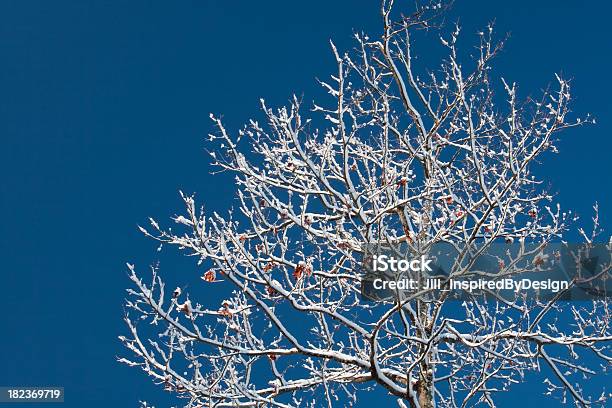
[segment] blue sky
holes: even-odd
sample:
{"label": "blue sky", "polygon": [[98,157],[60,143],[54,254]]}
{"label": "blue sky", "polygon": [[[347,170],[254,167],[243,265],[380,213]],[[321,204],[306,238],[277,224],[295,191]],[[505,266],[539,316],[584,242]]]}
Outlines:
{"label": "blue sky", "polygon": [[[295,2],[157,1],[0,1],[0,215],[0,308],[3,312],[0,342],[0,385],[63,385],[66,389],[66,407],[136,406],[139,398],[164,401],[168,398],[137,371],[117,364],[114,358],[123,352],[116,336],[126,331],[122,323],[124,290],[128,285],[124,263],[129,260],[143,267],[156,260],[155,245],[141,236],[136,227],[150,215],[163,220],[181,210],[178,191],[196,192],[209,209],[226,210],[231,204],[232,183],[210,176],[203,137],[212,129],[208,113],[222,114],[229,129],[238,129],[248,118],[259,115],[258,100],[264,96],[270,105],[281,105],[295,92],[308,101],[322,94],[314,79],[334,72],[328,39],[333,38],[340,49],[350,48],[352,29],[378,33],[378,1],[323,1]],[[468,46],[473,33],[495,18],[499,32],[511,32],[511,38],[495,66],[506,79],[519,82],[521,95],[535,94],[560,72],[573,79],[576,113],[593,112],[599,124],[563,133],[560,155],[546,159],[542,171],[565,208],[572,208],[588,218],[592,203],[599,200],[604,227],[612,227],[610,214],[611,82],[610,6],[604,3],[520,0],[506,1],[457,1],[451,17],[464,24],[464,44]],[[166,274],[193,273],[192,260],[176,259],[163,265]],[[556,403],[537,397],[532,383],[520,387],[521,399],[555,407]],[[509,406],[517,394],[508,394],[504,400]]]}

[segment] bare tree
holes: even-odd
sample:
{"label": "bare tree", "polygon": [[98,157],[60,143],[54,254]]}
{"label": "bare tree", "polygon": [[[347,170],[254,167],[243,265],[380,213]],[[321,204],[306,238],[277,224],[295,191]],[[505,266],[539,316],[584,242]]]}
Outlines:
{"label": "bare tree", "polygon": [[[438,242],[467,247],[476,242],[485,247],[494,242],[536,242],[542,245],[560,239],[574,219],[562,211],[531,170],[544,153],[555,153],[556,133],[592,120],[570,119],[570,83],[557,75],[555,85],[536,99],[518,100],[516,84],[491,77],[491,61],[502,47],[492,39],[492,26],[479,33],[473,57],[458,57],[459,26],[447,31],[437,24],[446,6],[434,5],[420,8],[409,17],[392,12],[392,0],[382,4],[383,29],[379,39],[356,33],[356,50],[343,54],[331,44],[337,68],[329,81],[320,83],[330,95],[329,105],[314,105],[306,118],[300,99],[293,97],[288,106],[273,110],[261,101],[266,123],[251,120],[237,135],[231,135],[218,118],[211,115],[217,130],[209,139],[218,145],[212,154],[216,167],[235,175],[239,211],[224,216],[204,213],[192,196],[182,195],[186,212],[173,218],[180,230],[162,228],[154,219],[145,234],[167,245],[174,245],[198,259],[204,284],[229,291],[221,305],[191,298],[186,290],[167,291],[157,267],[152,268],[152,279],[143,280],[129,264],[132,284],[126,305],[129,334],[120,338],[134,356],[119,361],[141,368],[158,383],[185,399],[188,407],[310,406],[354,404],[363,390],[382,385],[401,407],[494,405],[495,398],[533,371],[545,373],[545,391],[581,405],[606,404],[607,394],[588,398],[581,385],[585,378],[609,368],[610,312],[606,298],[580,303],[543,302],[519,296],[512,300],[449,302],[445,296],[433,298],[412,297],[394,303],[361,301],[358,262],[365,242],[407,243],[423,250]],[[434,34],[446,55],[438,67],[428,72],[414,67],[413,38],[425,31],[424,42]],[[461,276],[467,266],[458,258],[451,276]],[[584,236],[592,243],[598,234],[597,219],[594,234]]]}

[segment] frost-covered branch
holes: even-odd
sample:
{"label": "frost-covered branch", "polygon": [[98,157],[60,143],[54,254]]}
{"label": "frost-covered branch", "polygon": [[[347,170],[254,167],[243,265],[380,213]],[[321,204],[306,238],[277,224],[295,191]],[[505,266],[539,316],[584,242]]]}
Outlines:
{"label": "frost-covered branch", "polygon": [[[150,228],[141,228],[147,236],[197,257],[202,286],[234,287],[220,304],[194,298],[185,290],[167,291],[157,266],[149,279],[142,278],[133,265],[129,266],[133,288],[128,291],[126,322],[130,333],[120,338],[132,355],[120,361],[141,368],[163,387],[186,398],[187,406],[313,406],[342,404],[357,399],[360,391],[379,384],[400,400],[400,407],[462,407],[481,403],[493,406],[498,393],[523,380],[528,371],[546,371],[550,393],[568,394],[578,405],[605,404],[606,396],[590,399],[576,383],[578,377],[594,375],[610,364],[610,312],[606,298],[585,305],[542,302],[518,296],[514,300],[449,302],[446,297],[428,299],[416,297],[396,304],[363,302],[360,297],[361,275],[358,266],[364,243],[408,244],[420,252],[441,241],[455,247],[459,254],[450,276],[461,276],[469,269],[465,249],[477,243],[484,248],[495,242],[535,242],[541,245],[560,240],[575,218],[562,210],[532,171],[544,154],[554,154],[558,132],[591,121],[570,118],[570,81],[556,75],[554,86],[536,99],[520,100],[516,83],[491,76],[491,63],[503,44],[494,42],[492,25],[477,35],[478,51],[472,60],[460,61],[459,26],[447,32],[436,24],[445,7],[433,4],[409,16],[396,16],[390,1],[382,3],[383,30],[377,38],[357,33],[355,52],[343,53],[331,44],[336,69],[328,81],[320,81],[329,98],[309,109],[295,96],[286,107],[271,108],[262,100],[263,120],[252,120],[235,135],[215,116],[210,115],[217,130],[210,137],[215,167],[234,176],[239,206],[227,215],[207,214],[197,207],[194,196],[182,195],[186,211],[173,219],[179,228],[164,228],[152,219]],[[424,29],[437,33],[447,56],[433,69],[415,66],[416,34]],[[499,267],[511,273],[517,258]],[[597,237],[581,232],[589,243]]]}

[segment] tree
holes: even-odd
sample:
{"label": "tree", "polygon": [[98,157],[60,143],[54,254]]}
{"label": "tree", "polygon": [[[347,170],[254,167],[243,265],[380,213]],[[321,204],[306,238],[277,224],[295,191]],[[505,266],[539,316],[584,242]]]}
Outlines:
{"label": "tree", "polygon": [[[554,153],[557,132],[592,121],[570,118],[570,82],[557,75],[555,90],[547,90],[537,99],[518,100],[516,85],[491,76],[491,62],[504,42],[495,43],[491,26],[479,34],[475,56],[461,63],[458,50],[459,26],[447,33],[439,22],[447,6],[434,4],[420,8],[410,16],[396,15],[390,0],[382,3],[383,29],[379,39],[356,33],[356,50],[343,54],[331,43],[337,69],[329,82],[320,82],[332,98],[327,106],[315,105],[306,118],[300,99],[294,96],[288,106],[272,110],[261,100],[265,124],[252,120],[236,135],[230,135],[219,118],[211,115],[217,130],[209,139],[218,145],[212,156],[216,167],[235,175],[239,212],[206,215],[192,196],[181,194],[187,210],[173,219],[182,230],[165,229],[152,219],[150,229],[140,228],[147,236],[197,257],[204,285],[235,288],[219,306],[194,299],[179,287],[170,295],[156,266],[146,283],[129,264],[132,284],[127,302],[129,335],[120,337],[133,356],[119,361],[141,368],[158,383],[188,400],[187,406],[330,406],[355,402],[362,390],[382,385],[403,407],[468,406],[480,403],[494,406],[496,397],[531,371],[545,371],[547,392],[570,398],[578,405],[605,404],[606,396],[586,397],[581,380],[609,366],[610,312],[606,298],[594,299],[586,305],[537,300],[518,296],[511,300],[451,302],[447,297],[413,297],[390,302],[365,302],[360,299],[361,274],[357,265],[366,242],[403,243],[421,252],[441,241],[458,247],[461,254],[474,245],[486,247],[496,242],[534,242],[540,249],[563,236],[574,219],[563,211],[531,171],[544,153]],[[422,73],[414,66],[412,42],[421,30],[438,34],[446,56],[435,70]],[[460,257],[450,275],[461,276],[467,267]],[[591,243],[598,235],[597,217],[593,234],[584,236]],[[134,315],[152,325],[137,325]]]}

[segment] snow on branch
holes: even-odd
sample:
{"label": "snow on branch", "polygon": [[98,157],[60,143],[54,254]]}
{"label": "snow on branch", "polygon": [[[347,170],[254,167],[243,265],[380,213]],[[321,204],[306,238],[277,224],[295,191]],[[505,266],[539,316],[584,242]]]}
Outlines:
{"label": "snow on branch", "polygon": [[[175,225],[167,229],[152,219],[150,228],[140,228],[148,236],[197,258],[203,287],[232,289],[220,304],[194,298],[186,288],[168,291],[156,266],[147,280],[129,264],[132,285],[126,302],[128,334],[120,338],[129,353],[119,361],[142,369],[158,384],[184,398],[188,407],[333,406],[353,403],[363,390],[381,385],[405,407],[463,407],[482,403],[493,407],[498,394],[524,379],[529,371],[545,372],[548,393],[569,397],[579,405],[604,404],[608,396],[589,398],[576,383],[610,365],[610,312],[606,298],[583,304],[542,303],[519,297],[513,301],[449,303],[446,298],[416,299],[399,304],[365,302],[360,299],[360,276],[357,266],[364,242],[406,243],[424,248],[443,241],[461,249],[477,242],[485,246],[494,242],[548,242],[561,240],[574,218],[562,210],[532,171],[544,154],[555,154],[558,132],[590,122],[591,118],[572,118],[570,82],[557,75],[553,86],[537,98],[521,100],[517,84],[492,75],[491,63],[502,46],[494,40],[492,26],[478,34],[475,59],[459,61],[458,26],[448,32],[438,24],[447,6],[434,3],[409,16],[397,16],[387,0],[382,7],[382,33],[378,38],[356,33],[356,50],[347,54],[330,44],[336,66],[332,76],[320,84],[329,96],[310,109],[295,97],[285,107],[273,108],[261,102],[263,120],[251,122],[235,135],[228,131],[218,116],[211,116],[216,130],[210,136],[215,167],[234,176],[239,205],[227,215],[208,214],[196,206],[195,196],[182,195],[186,210],[172,219]],[[415,67],[414,34],[420,29],[437,30],[446,55],[438,67]]]}

